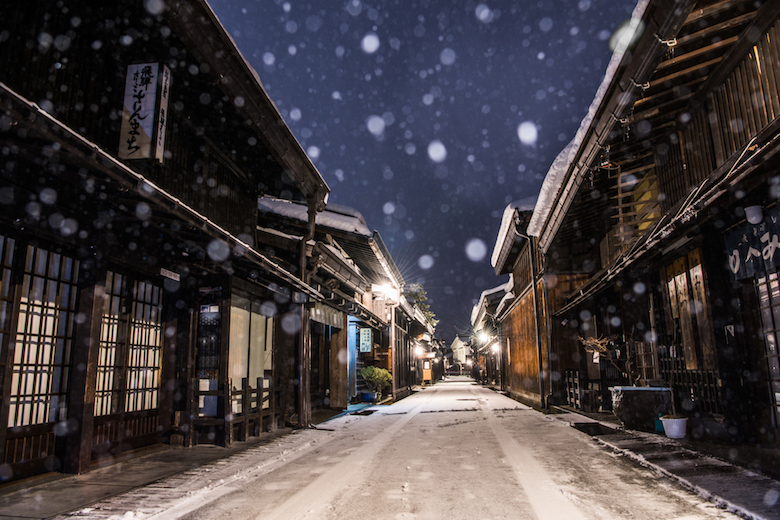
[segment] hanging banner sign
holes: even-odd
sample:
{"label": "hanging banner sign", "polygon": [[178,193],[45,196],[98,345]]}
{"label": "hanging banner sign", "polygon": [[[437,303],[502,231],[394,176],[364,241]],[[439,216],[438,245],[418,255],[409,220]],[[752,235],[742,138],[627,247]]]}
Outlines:
{"label": "hanging banner sign", "polygon": [[747,224],[739,227],[725,234],[726,254],[728,261],[728,265],[733,281],[752,277],[757,273],[762,273],[780,265],[780,213],[780,209],[776,207],[765,212],[764,220],[758,224]]}
{"label": "hanging banner sign", "polygon": [[372,352],[372,329],[365,327],[360,329],[360,342],[359,351],[362,353],[368,353]]}
{"label": "hanging banner sign", "polygon": [[120,159],[148,159],[154,157],[162,163],[164,151],[165,131],[167,121],[168,102],[171,78],[170,70],[164,65],[160,74],[160,66],[156,63],[129,65],[127,69],[118,155]]}
{"label": "hanging banner sign", "polygon": [[171,74],[169,68],[163,64],[163,68],[161,76],[159,109],[157,115],[156,134],[155,157],[158,162],[162,163],[164,158],[164,149],[166,129],[168,114],[168,106],[171,78]]}

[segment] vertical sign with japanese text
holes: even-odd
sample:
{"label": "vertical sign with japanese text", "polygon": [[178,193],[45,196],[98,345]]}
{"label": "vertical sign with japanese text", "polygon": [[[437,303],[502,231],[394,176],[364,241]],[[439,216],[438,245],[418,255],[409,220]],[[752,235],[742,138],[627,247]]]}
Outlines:
{"label": "vertical sign with japanese text", "polygon": [[780,237],[780,210],[776,207],[767,211],[763,221],[754,225],[749,224],[741,226],[725,234],[726,253],[730,272],[733,280],[738,280],[751,277],[755,274],[765,272],[774,267],[780,266]]}
{"label": "vertical sign with japanese text", "polygon": [[164,159],[164,151],[166,128],[168,116],[168,104],[171,79],[171,73],[169,68],[163,64],[161,76],[161,83],[159,109],[157,114],[155,156],[156,160],[162,163]]}
{"label": "vertical sign with japanese text", "polygon": [[157,97],[158,64],[154,63],[129,65],[127,69],[119,147],[118,155],[120,159],[149,159],[152,155],[152,143],[155,121],[155,108]]}
{"label": "vertical sign with japanese text", "polygon": [[360,329],[360,349],[359,349],[361,353],[368,353],[372,352],[372,329],[365,327]]}

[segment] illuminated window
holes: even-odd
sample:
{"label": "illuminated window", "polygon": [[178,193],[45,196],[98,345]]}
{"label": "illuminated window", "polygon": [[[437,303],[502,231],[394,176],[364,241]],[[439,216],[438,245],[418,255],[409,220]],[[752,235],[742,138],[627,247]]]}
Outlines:
{"label": "illuminated window", "polygon": [[28,246],[25,260],[14,349],[8,425],[12,427],[61,421],[67,417],[67,396],[70,374],[76,299],[76,282],[78,275],[78,261],[34,246]]}
{"label": "illuminated window", "polygon": [[94,415],[101,416],[119,412],[121,405],[118,401],[122,394],[117,387],[119,378],[116,374],[117,360],[121,359],[122,346],[126,338],[125,327],[123,327],[122,310],[123,299],[125,295],[125,276],[108,271],[107,275],[105,293],[105,302],[104,309],[102,314],[97,369],[95,408]]}
{"label": "illuminated window", "polygon": [[162,289],[147,282],[136,281],[134,285],[128,350],[125,411],[130,412],[157,408],[161,364],[162,342]]}

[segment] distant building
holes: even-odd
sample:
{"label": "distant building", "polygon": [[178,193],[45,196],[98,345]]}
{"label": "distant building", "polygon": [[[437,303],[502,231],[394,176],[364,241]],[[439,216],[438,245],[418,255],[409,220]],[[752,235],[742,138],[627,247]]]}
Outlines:
{"label": "distant building", "polygon": [[469,351],[468,346],[457,336],[453,341],[450,346],[452,353],[452,363],[461,367],[464,367],[466,362]]}

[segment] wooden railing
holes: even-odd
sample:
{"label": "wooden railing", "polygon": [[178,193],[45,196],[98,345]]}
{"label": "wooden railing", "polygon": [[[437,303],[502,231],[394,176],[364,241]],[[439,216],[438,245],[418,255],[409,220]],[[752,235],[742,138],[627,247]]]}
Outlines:
{"label": "wooden railing", "polygon": [[[661,375],[673,390],[679,412],[685,413],[689,407],[694,411],[716,414],[722,413],[722,403],[718,372],[710,370],[686,370],[685,361],[682,357],[659,356]],[[683,350],[678,346],[678,351]]]}
{"label": "wooden railing", "polygon": [[[245,441],[251,436],[259,436],[263,430],[269,431],[276,420],[278,404],[278,393],[274,387],[272,377],[258,377],[254,387],[250,386],[247,378],[242,379],[241,388],[233,388],[231,378],[224,383],[219,383],[217,389],[200,390],[198,379],[192,382],[192,426],[186,445],[198,444],[198,432],[210,427],[220,431],[221,439],[214,439],[215,443],[220,443],[227,447],[231,446],[234,440]],[[216,398],[216,409],[213,415],[204,415],[200,406],[202,399]]]}
{"label": "wooden railing", "polygon": [[[232,444],[234,433],[238,437],[234,440],[245,441],[251,436],[259,436],[262,432],[264,419],[268,417],[274,418],[274,406],[272,378],[258,377],[254,388],[250,387],[247,378],[243,378],[241,388],[230,391],[231,405],[236,404],[241,411],[229,414],[231,427],[226,430],[230,437],[230,441]],[[228,385],[232,388],[231,381],[228,379]]]}

